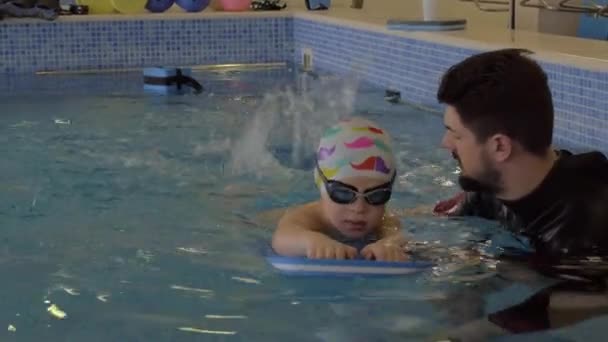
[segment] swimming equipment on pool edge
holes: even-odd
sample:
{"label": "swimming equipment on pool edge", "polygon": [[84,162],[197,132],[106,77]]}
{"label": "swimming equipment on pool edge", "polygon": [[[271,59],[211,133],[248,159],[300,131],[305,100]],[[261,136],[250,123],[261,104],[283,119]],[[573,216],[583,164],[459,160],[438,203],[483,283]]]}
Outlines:
{"label": "swimming equipment on pool edge", "polygon": [[275,268],[284,274],[291,275],[301,275],[312,276],[316,275],[333,276],[403,276],[421,272],[429,269],[434,266],[434,263],[425,261],[392,262],[387,262],[359,259],[340,260],[332,259],[310,259],[302,257],[284,257],[270,252],[265,259]]}
{"label": "swimming equipment on pool edge", "polygon": [[149,11],[155,13],[161,13],[167,10],[174,5],[174,0],[148,0],[145,8]]}
{"label": "swimming equipment on pool edge", "polygon": [[191,77],[191,68],[160,67],[151,67],[143,69],[144,83],[144,90],[162,94],[180,94],[192,88],[196,94],[201,93],[204,89],[200,83]]}
{"label": "swimming equipment on pool edge", "polygon": [[326,10],[330,8],[331,4],[331,0],[305,0],[306,8],[309,10]]}
{"label": "swimming equipment on pool edge", "polygon": [[175,0],[176,4],[184,10],[188,12],[199,12],[204,10],[210,4],[210,0]]}
{"label": "swimming equipment on pool edge", "polygon": [[117,12],[124,14],[134,14],[145,13],[146,9],[147,0],[111,0],[112,5]]}

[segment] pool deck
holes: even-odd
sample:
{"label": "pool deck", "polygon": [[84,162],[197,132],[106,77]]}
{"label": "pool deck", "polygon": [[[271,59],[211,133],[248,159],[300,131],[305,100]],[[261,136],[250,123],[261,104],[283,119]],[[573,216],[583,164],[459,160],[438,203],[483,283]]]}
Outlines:
{"label": "pool deck", "polygon": [[[309,11],[297,8],[275,11],[222,12],[210,9],[197,13],[187,13],[174,9],[159,14],[149,13],[128,16],[118,14],[110,15],[62,16],[57,20],[63,22],[78,21],[151,20],[208,19],[234,17],[293,17],[332,23],[379,32],[453,46],[476,49],[491,49],[512,47],[519,48],[526,48],[532,50],[545,61],[576,66],[586,69],[600,71],[608,71],[608,41],[597,40],[547,34],[528,31],[503,29],[494,27],[469,27],[463,30],[436,32],[395,31],[385,28],[388,17],[366,13],[355,9],[338,7],[325,11]],[[11,19],[0,21],[0,25],[21,22],[42,22],[38,19]]]}

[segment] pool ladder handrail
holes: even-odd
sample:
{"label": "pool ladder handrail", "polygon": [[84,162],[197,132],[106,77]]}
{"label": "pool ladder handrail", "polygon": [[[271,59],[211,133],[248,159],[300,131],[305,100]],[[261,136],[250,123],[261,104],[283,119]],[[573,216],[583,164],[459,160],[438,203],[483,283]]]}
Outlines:
{"label": "pool ladder handrail", "polygon": [[[509,0],[459,0],[462,2],[473,2],[478,9],[485,12],[508,12],[510,3]],[[497,5],[503,5],[501,6],[495,6]],[[508,7],[502,7],[506,5]]]}
{"label": "pool ladder handrail", "polygon": [[576,5],[570,4],[574,0],[561,0],[557,6],[549,4],[546,0],[536,0],[537,3],[530,3],[534,0],[521,0],[519,4],[523,7],[527,7],[543,9],[547,10],[561,12],[580,13],[593,14],[595,18],[601,16],[608,17],[608,5],[600,5],[592,0],[588,0],[592,4],[591,6],[583,5]]}
{"label": "pool ladder handrail", "polygon": [[[573,0],[562,0],[556,5],[552,4],[547,0],[520,0],[519,4],[523,7],[535,8],[553,11],[575,13],[582,13],[591,14],[595,17],[608,17],[608,5],[601,5],[592,0],[588,0],[592,5],[580,5],[572,4]],[[485,12],[508,12],[509,10],[510,1],[516,1],[514,0],[458,0],[462,2],[473,2],[478,9]]]}

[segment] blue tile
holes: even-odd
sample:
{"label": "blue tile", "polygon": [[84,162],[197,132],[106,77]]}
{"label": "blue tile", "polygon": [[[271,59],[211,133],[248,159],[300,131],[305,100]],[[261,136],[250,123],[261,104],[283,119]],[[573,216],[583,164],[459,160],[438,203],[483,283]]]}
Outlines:
{"label": "blue tile", "polygon": [[[406,100],[430,106],[437,106],[435,95],[440,77],[448,67],[480,51],[373,32],[303,19],[281,18],[222,18],[220,19],[154,20],[133,20],[98,22],[42,22],[32,23],[0,22],[0,71],[4,73],[28,73],[40,70],[69,70],[151,66],[163,64],[174,65],[233,63],[299,62],[303,47],[310,48],[315,52],[314,64],[318,67],[344,76],[357,71],[372,84],[382,87],[397,87]],[[555,140],[565,142],[580,146],[607,148],[608,141],[608,72],[591,71],[571,66],[544,62],[539,62],[548,76],[555,103],[556,119]]]}
{"label": "blue tile", "polygon": [[[463,59],[481,51],[465,48],[460,48],[373,32],[298,19],[293,23],[294,45],[299,52],[303,47],[311,48],[316,55],[315,61],[316,65],[329,71],[345,74],[352,72],[352,65],[365,65],[369,72],[370,81],[373,85],[384,87],[397,85],[405,99],[412,102],[433,106],[437,105],[435,95],[440,77],[447,68]],[[556,118],[555,140],[561,142],[567,142],[573,145],[606,150],[608,143],[608,72],[589,71],[572,66],[539,62],[548,75],[554,99]],[[314,28],[316,39],[311,39],[308,33]],[[332,63],[323,63],[325,57],[332,58]]]}
{"label": "blue tile", "polygon": [[222,62],[245,63],[283,62],[292,60],[293,38],[293,21],[289,18],[252,18],[244,19],[228,18],[205,20],[135,20],[96,22],[78,22],[4,23],[0,23],[0,49],[5,72],[30,72],[42,70],[72,70],[98,68],[149,66],[161,64],[197,64],[218,63],[219,55],[228,60]]}

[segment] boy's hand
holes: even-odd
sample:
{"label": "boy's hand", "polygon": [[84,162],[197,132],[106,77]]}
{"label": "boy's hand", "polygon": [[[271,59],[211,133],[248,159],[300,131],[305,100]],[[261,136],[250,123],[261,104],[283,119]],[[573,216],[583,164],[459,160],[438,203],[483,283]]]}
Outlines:
{"label": "boy's hand", "polygon": [[384,261],[395,262],[408,260],[404,250],[400,245],[392,243],[388,243],[382,240],[380,240],[372,244],[367,245],[366,247],[362,249],[361,253],[363,257],[368,260]]}
{"label": "boy's hand", "polygon": [[311,236],[308,242],[306,250],[307,257],[311,259],[354,259],[357,255],[357,250],[354,248],[341,243],[321,234],[316,234]]}

